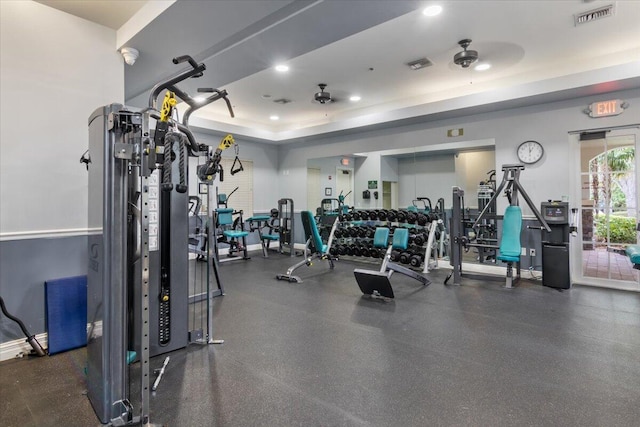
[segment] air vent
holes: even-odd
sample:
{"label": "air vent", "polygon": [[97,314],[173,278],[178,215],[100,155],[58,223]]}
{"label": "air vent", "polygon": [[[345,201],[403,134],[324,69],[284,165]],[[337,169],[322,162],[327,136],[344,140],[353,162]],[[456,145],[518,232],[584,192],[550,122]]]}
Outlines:
{"label": "air vent", "polygon": [[292,102],[292,100],[284,98],[280,98],[280,99],[273,100],[273,102],[279,104],[284,105]]}
{"label": "air vent", "polygon": [[608,17],[613,16],[615,12],[614,3],[606,6],[586,12],[574,15],[574,20],[575,26],[588,23],[596,20]]}
{"label": "air vent", "polygon": [[422,58],[410,62],[405,65],[409,66],[412,70],[417,70],[428,67],[433,65],[432,61],[431,61],[427,58]]}

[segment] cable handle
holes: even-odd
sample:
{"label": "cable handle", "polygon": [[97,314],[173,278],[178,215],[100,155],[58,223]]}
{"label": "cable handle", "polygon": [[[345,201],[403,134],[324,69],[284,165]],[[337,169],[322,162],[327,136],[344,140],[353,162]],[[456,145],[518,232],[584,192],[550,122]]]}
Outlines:
{"label": "cable handle", "polygon": [[177,64],[182,63],[188,61],[191,66],[195,69],[199,67],[198,63],[189,55],[184,55],[173,58],[173,63],[177,65]]}

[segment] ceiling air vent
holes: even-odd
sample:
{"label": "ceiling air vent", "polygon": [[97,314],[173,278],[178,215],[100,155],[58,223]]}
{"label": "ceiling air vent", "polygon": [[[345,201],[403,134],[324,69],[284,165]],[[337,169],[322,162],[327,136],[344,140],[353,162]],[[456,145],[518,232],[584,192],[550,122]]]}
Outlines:
{"label": "ceiling air vent", "polygon": [[611,5],[604,6],[597,9],[574,15],[574,22],[576,26],[594,21],[600,19],[608,17],[613,16],[615,12],[614,4],[609,4]]}
{"label": "ceiling air vent", "polygon": [[273,100],[273,102],[279,104],[284,105],[292,102],[292,100],[291,99],[281,98],[279,99]]}
{"label": "ceiling air vent", "polygon": [[408,66],[413,70],[417,70],[428,67],[433,65],[432,61],[431,61],[427,58],[422,58],[407,63],[406,65]]}

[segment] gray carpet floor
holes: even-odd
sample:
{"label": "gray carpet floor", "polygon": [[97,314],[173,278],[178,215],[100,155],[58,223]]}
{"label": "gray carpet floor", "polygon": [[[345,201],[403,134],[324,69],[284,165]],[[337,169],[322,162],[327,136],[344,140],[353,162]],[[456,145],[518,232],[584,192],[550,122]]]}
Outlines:
{"label": "gray carpet floor", "polygon": [[[331,271],[323,261],[297,271],[305,282],[298,284],[275,280],[276,273],[284,273],[292,258],[272,253],[267,260],[253,252],[251,260],[226,263],[220,267],[226,295],[215,299],[215,338],[225,339],[224,345],[192,346],[170,353],[171,360],[157,392],[151,396],[151,422],[171,426],[639,426],[640,414],[640,294],[578,286],[562,292],[525,280],[514,290],[503,289],[498,282],[466,279],[461,286],[443,286],[448,269],[431,272],[432,285],[426,287],[397,273],[392,278],[396,299],[388,303],[362,296],[351,271],[364,265],[341,259]],[[91,426],[100,425],[84,392],[84,348],[48,357],[16,359],[0,363],[0,426]],[[165,356],[152,358],[152,368],[160,368]]]}

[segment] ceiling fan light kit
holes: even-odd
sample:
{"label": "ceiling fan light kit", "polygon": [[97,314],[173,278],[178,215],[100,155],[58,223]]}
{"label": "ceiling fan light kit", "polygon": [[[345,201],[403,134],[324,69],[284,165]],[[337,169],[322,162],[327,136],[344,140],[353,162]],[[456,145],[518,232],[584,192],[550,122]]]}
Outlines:
{"label": "ceiling fan light kit", "polygon": [[326,84],[322,83],[318,84],[318,85],[320,89],[320,92],[315,93],[314,97],[315,101],[319,102],[320,104],[324,104],[328,102],[331,102],[331,96],[329,92],[324,91],[324,90],[327,86]]}
{"label": "ceiling fan light kit", "polygon": [[467,68],[473,63],[477,61],[479,56],[477,51],[467,49],[473,40],[469,39],[464,39],[458,42],[458,43],[464,50],[455,54],[453,60],[455,64],[460,66],[463,68]]}

